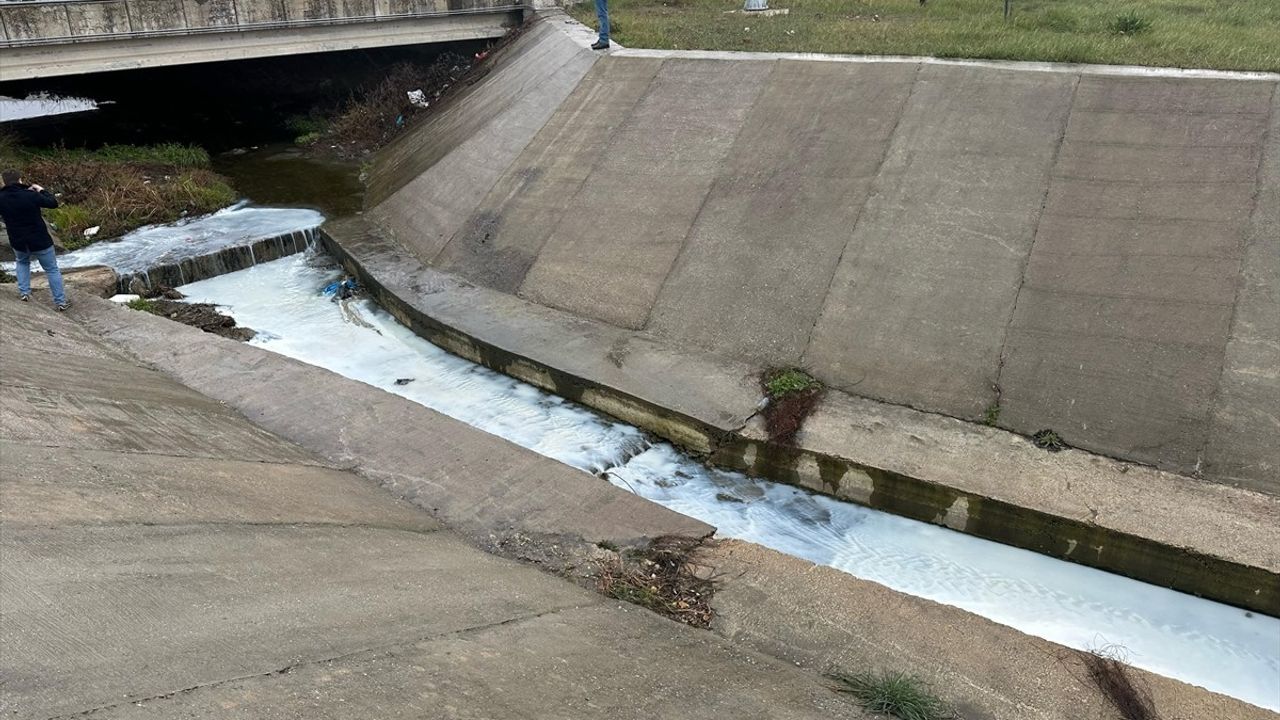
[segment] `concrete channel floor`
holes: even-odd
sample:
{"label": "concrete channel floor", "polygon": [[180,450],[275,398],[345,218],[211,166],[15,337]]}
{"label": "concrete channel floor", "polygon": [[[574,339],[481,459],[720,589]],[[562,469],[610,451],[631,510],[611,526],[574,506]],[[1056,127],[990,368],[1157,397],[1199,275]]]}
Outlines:
{"label": "concrete channel floor", "polygon": [[0,290],[0,478],[0,716],[17,719],[65,717],[374,718],[662,717],[805,718],[862,717],[859,710],[826,688],[821,678],[717,637],[604,598],[544,572],[479,551],[409,503],[258,428],[224,406],[106,347],[72,319],[35,302],[24,304]]}

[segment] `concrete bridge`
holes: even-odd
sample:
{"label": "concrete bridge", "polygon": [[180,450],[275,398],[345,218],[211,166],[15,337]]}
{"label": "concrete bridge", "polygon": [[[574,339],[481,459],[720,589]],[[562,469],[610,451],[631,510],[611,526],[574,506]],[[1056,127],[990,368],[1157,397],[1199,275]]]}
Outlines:
{"label": "concrete bridge", "polygon": [[42,78],[97,72],[286,55],[498,37],[521,20],[524,7],[519,0],[39,0],[13,3],[0,0],[0,81]]}

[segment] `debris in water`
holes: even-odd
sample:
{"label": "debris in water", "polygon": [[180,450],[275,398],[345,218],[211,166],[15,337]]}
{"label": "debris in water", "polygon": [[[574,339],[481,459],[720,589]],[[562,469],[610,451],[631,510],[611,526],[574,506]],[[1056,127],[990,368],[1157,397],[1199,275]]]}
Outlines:
{"label": "debris in water", "polygon": [[352,297],[358,289],[358,284],[354,279],[348,278],[341,279],[343,280],[331,282],[322,289],[323,294],[330,296],[336,300],[344,300]]}
{"label": "debris in water", "polygon": [[398,378],[393,382],[398,386],[402,386],[407,385],[415,380],[415,378]]}

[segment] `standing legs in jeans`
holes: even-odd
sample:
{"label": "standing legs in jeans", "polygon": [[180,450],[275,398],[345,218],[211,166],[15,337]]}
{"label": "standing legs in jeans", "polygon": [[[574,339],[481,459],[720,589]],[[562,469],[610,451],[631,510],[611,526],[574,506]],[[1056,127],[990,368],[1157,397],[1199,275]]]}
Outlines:
{"label": "standing legs in jeans", "polygon": [[595,5],[598,19],[599,29],[599,41],[592,46],[593,49],[601,49],[608,48],[610,44],[610,29],[607,0],[595,0]]}
{"label": "standing legs in jeans", "polygon": [[37,260],[46,275],[55,306],[63,307],[67,304],[62,276],[56,260],[55,249],[50,247],[42,251],[34,252],[15,250],[16,262],[16,276],[19,294],[24,297],[30,296],[31,262],[33,258]]}

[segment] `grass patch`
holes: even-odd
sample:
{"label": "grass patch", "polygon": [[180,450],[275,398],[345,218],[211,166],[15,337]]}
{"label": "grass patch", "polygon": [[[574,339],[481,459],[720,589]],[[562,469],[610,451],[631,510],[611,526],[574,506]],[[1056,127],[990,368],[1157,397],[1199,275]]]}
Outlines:
{"label": "grass patch", "polygon": [[146,312],[153,314],[161,314],[158,303],[154,300],[140,297],[128,301],[126,305],[128,308],[139,311]]}
{"label": "grass patch", "polygon": [[1045,429],[1039,431],[1032,435],[1032,442],[1036,447],[1047,450],[1051,452],[1057,452],[1067,448],[1068,446],[1058,433],[1051,429]]}
{"label": "grass patch", "polygon": [[[1118,16],[1111,22],[1111,30],[1116,34],[1133,36],[1150,29],[1152,24],[1151,21],[1139,15],[1136,11],[1131,10],[1128,12]],[[1280,37],[1276,39],[1280,42]]]}
{"label": "grass patch", "polygon": [[821,382],[802,370],[794,368],[779,368],[766,371],[761,378],[761,386],[767,402],[763,410],[766,431],[771,441],[784,444],[791,444],[805,420],[817,406],[824,389]]}
{"label": "grass patch", "polygon": [[328,121],[324,118],[311,115],[294,115],[286,120],[285,127],[295,135],[294,143],[300,146],[306,146],[314,144],[323,138],[329,126]]}
{"label": "grass patch", "polygon": [[949,720],[957,717],[955,711],[939,698],[933,695],[928,686],[918,678],[902,673],[885,672],[879,673],[864,672],[850,675],[842,674],[830,675],[837,683],[836,691],[850,694],[857,698],[867,712],[894,717],[903,720]]}
{"label": "grass patch", "polygon": [[997,426],[1001,410],[998,400],[989,405],[984,412],[982,423],[993,428]]}
{"label": "grass patch", "polygon": [[776,399],[791,393],[801,392],[821,385],[817,380],[802,370],[792,368],[772,371],[765,379],[765,388],[770,398]]}
{"label": "grass patch", "polygon": [[[1012,20],[1003,19],[1003,3],[986,0],[935,0],[922,6],[917,0],[786,0],[787,15],[766,18],[728,11],[742,6],[722,0],[613,0],[609,6],[616,39],[625,46],[650,48],[921,55],[942,57],[1075,62],[1268,71],[1280,71],[1280,3],[1273,0],[1150,0],[1115,3],[1092,0],[1014,0]],[[577,19],[595,26],[594,6],[584,2],[567,8]]]}
{"label": "grass patch", "polygon": [[44,148],[14,148],[29,160],[49,159],[64,162],[90,162],[116,164],[136,164],[174,168],[210,168],[211,161],[207,151],[197,146],[170,143],[148,146],[120,145],[106,145],[96,149],[54,147]]}
{"label": "grass patch", "polygon": [[655,538],[647,548],[625,552],[602,567],[598,581],[598,589],[604,594],[615,599],[638,605],[686,624],[701,628],[709,627],[713,616],[710,602],[714,592],[714,580],[700,576],[696,563],[690,558],[693,552],[700,544],[699,540],[673,536]]}
{"label": "grass patch", "polygon": [[[148,146],[109,145],[95,150],[62,147],[34,148],[18,146],[10,139],[0,139],[0,165],[18,168],[27,181],[41,184],[59,196],[61,207],[46,212],[46,218],[55,226],[63,247],[73,250],[100,240],[117,237],[144,225],[171,222],[187,215],[208,213],[231,204],[239,197],[226,179],[209,169],[210,158],[202,148],[175,144]],[[84,238],[84,231],[96,226],[101,229],[91,238]]]}

